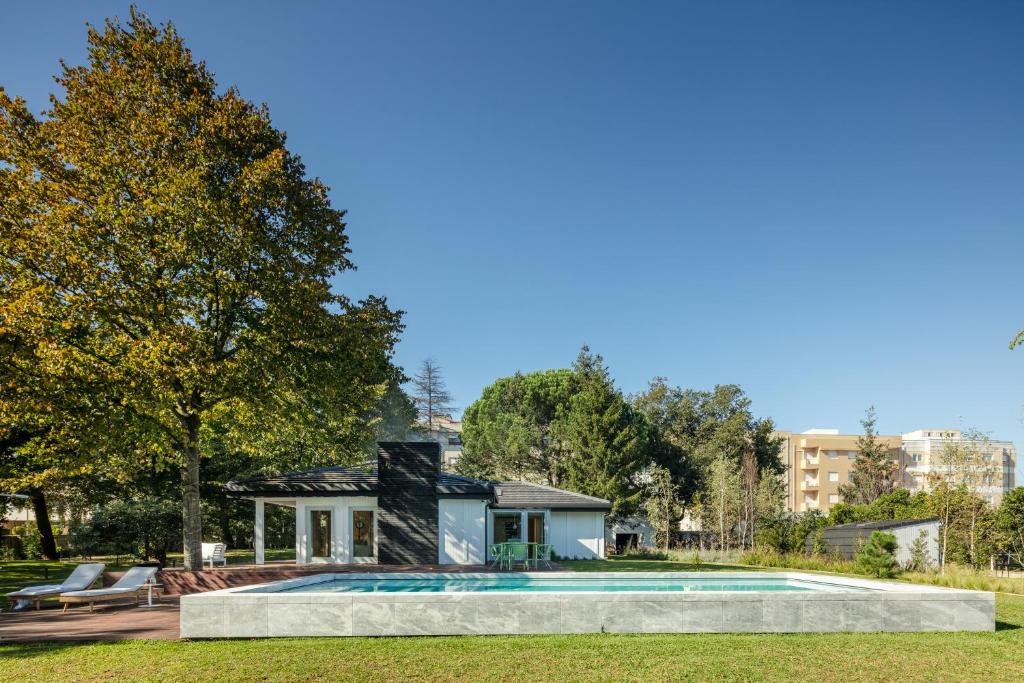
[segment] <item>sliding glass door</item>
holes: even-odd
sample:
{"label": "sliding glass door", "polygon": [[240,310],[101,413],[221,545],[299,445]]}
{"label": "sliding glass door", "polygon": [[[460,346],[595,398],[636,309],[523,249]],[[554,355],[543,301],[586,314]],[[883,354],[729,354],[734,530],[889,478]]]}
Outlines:
{"label": "sliding glass door", "polygon": [[312,509],[309,514],[310,557],[310,561],[330,562],[333,558],[332,549],[333,513],[332,509]]}

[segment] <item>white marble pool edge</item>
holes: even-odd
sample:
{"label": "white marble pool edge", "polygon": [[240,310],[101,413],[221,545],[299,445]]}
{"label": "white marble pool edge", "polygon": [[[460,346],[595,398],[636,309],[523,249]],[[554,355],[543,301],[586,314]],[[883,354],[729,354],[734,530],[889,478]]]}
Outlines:
{"label": "white marble pool edge", "polygon": [[494,579],[495,573],[394,573],[328,574],[181,596],[180,626],[182,638],[240,638],[306,636],[375,636],[618,633],[841,632],[993,631],[995,627],[994,593],[793,572],[524,572],[499,574],[500,578],[591,579],[665,578],[678,579],[789,579],[871,590],[865,591],[772,591],[528,592],[378,593],[316,592],[279,592],[285,588],[348,580],[417,579]]}

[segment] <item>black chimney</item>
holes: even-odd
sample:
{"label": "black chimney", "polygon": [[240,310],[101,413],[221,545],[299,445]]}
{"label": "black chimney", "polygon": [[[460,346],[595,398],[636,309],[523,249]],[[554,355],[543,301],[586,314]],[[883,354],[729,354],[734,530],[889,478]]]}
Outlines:
{"label": "black chimney", "polygon": [[383,564],[436,564],[438,560],[438,498],[437,491],[440,461],[440,445],[435,442],[380,442],[378,451],[378,561]]}

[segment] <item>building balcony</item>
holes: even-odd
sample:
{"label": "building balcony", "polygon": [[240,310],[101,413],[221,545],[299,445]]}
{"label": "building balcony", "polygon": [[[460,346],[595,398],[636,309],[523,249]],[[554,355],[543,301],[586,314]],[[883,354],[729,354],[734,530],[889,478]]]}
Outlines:
{"label": "building balcony", "polygon": [[800,489],[804,491],[815,491],[819,489],[819,480],[804,480],[800,482]]}

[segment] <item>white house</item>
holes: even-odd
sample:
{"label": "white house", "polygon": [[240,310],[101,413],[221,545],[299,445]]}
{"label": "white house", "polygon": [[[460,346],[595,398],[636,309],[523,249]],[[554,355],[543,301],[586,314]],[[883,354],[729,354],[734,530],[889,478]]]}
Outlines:
{"label": "white house", "polygon": [[488,546],[510,540],[553,544],[556,557],[586,559],[605,557],[605,516],[611,508],[609,501],[536,484],[476,480],[440,470],[440,445],[429,442],[380,443],[377,462],[353,467],[335,466],[230,482],[224,486],[230,495],[255,501],[255,545],[257,565],[264,562],[263,534],[265,505],[292,507],[296,514],[295,537],[296,563],[483,564],[489,561]]}

